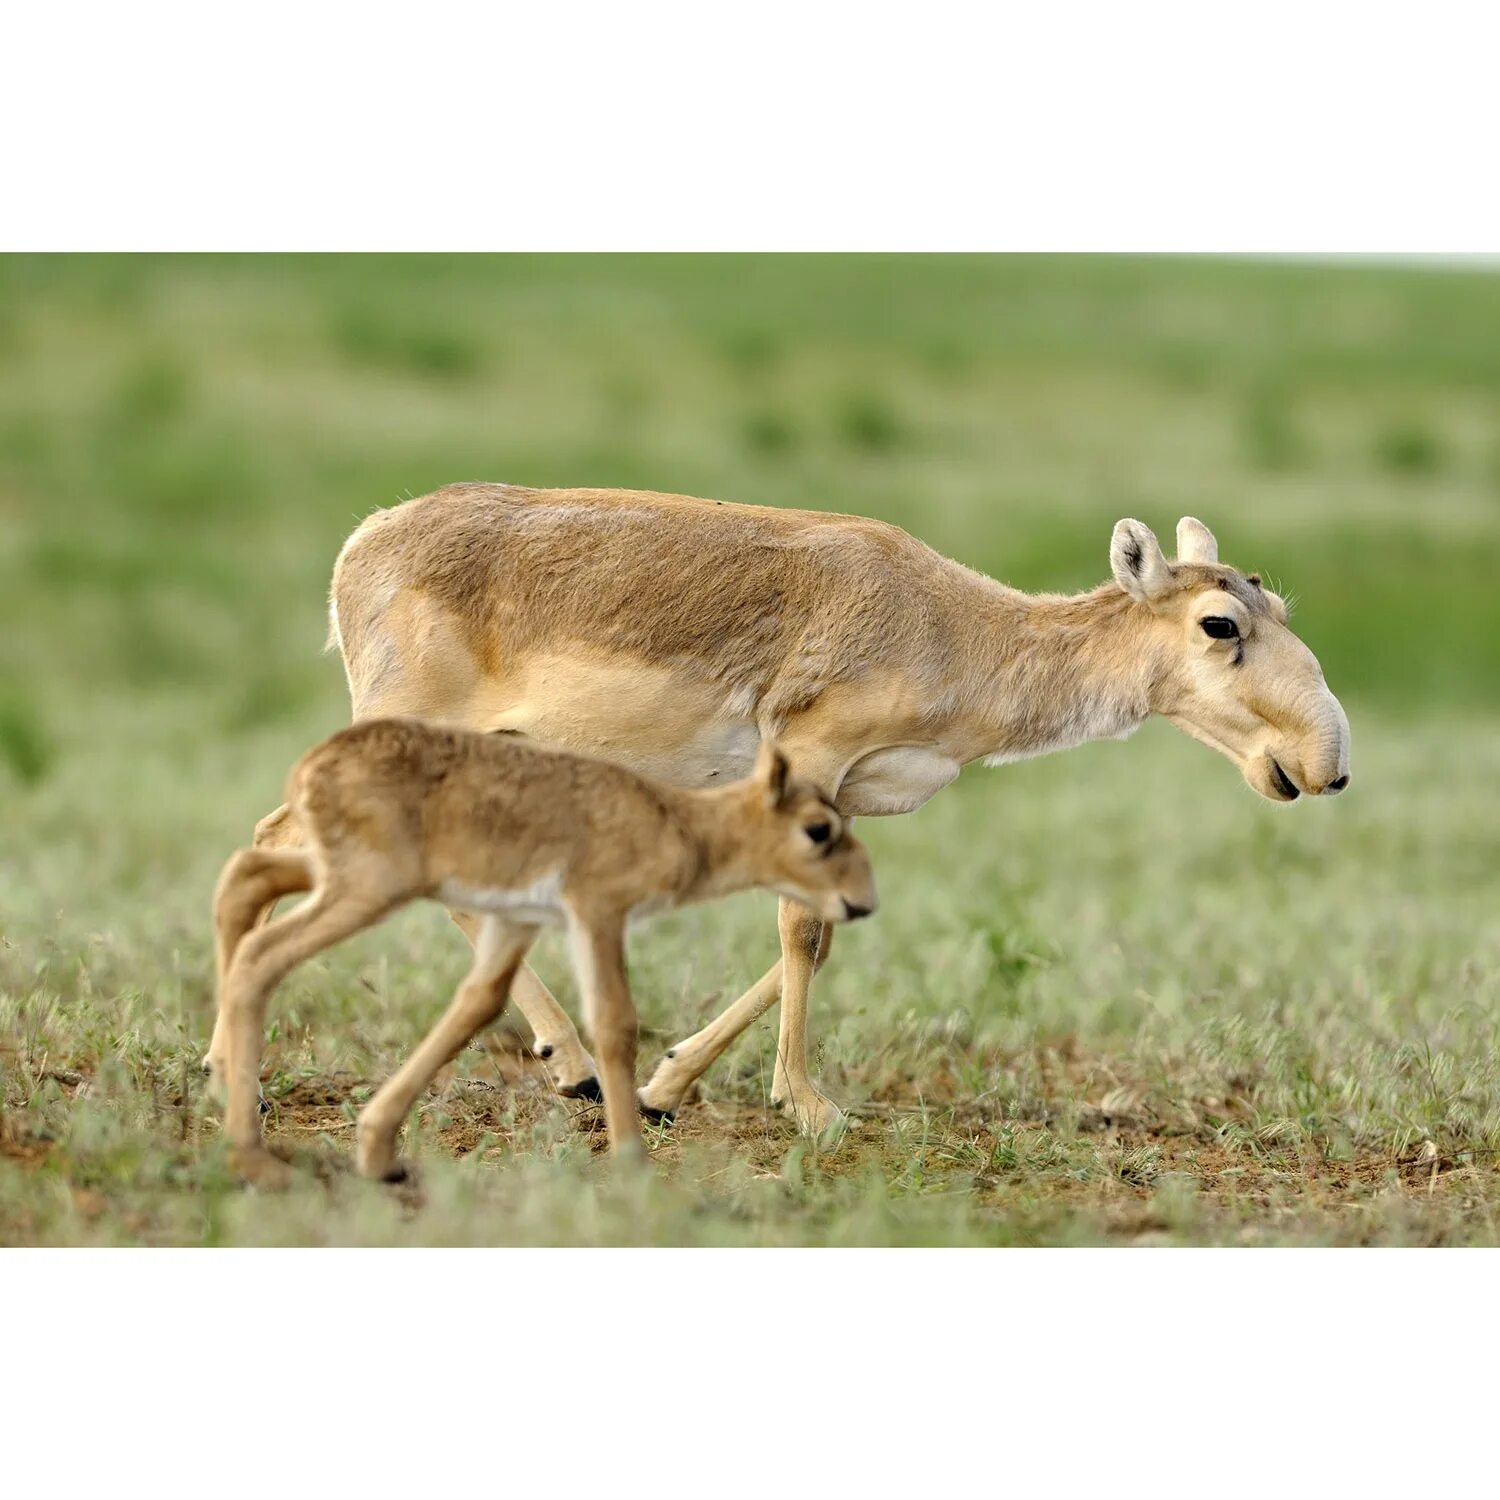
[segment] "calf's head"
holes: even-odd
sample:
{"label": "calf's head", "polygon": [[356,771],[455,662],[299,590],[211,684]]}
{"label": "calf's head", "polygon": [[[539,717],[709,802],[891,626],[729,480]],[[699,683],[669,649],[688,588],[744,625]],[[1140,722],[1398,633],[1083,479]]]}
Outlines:
{"label": "calf's head", "polygon": [[1286,603],[1258,579],[1219,562],[1215,537],[1199,520],[1184,516],[1177,528],[1177,559],[1169,563],[1151,530],[1136,520],[1120,520],[1112,537],[1111,561],[1116,581],[1150,616],[1143,642],[1151,663],[1151,707],[1187,733],[1232,759],[1254,791],[1274,802],[1292,802],[1302,793],[1331,795],[1349,783],[1349,725],[1343,709],[1327,685],[1315,655],[1289,628]]}
{"label": "calf's head", "polygon": [[803,904],[827,922],[842,922],[871,914],[878,903],[868,850],[849,830],[848,822],[816,786],[792,776],[786,756],[767,741],[763,743],[746,789],[745,812],[741,830],[744,857],[755,882]]}

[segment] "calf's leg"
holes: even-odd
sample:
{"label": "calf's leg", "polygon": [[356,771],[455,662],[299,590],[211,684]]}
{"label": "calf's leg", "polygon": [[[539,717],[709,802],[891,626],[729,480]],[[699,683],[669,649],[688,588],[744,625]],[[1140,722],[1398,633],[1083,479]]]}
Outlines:
{"label": "calf's leg", "polygon": [[462,1049],[480,1029],[494,1021],[504,1009],[514,977],[537,933],[534,926],[508,923],[498,916],[488,915],[476,920],[474,963],[447,1010],[411,1056],[371,1099],[360,1116],[356,1138],[356,1168],[363,1177],[399,1182],[407,1174],[395,1155],[396,1136],[416,1101],[442,1067]]}
{"label": "calf's leg", "polygon": [[616,1156],[637,1160],[644,1158],[635,1093],[635,1068],[638,1040],[638,1021],[626,974],[623,917],[613,913],[574,915],[570,925],[573,951],[588,1024],[597,1051],[611,1150]]}
{"label": "calf's leg", "polygon": [[[311,889],[313,882],[312,862],[304,850],[244,849],[232,856],[220,876],[214,898],[216,988],[222,997],[224,979],[239,944],[279,897]],[[211,1042],[202,1068],[222,1090],[228,1053],[222,1006],[217,1013]]]}
{"label": "calf's leg", "polygon": [[225,1126],[235,1169],[251,1180],[273,1181],[285,1175],[284,1166],[263,1149],[258,1106],[259,1068],[267,1004],[274,987],[297,965],[379,919],[403,898],[399,894],[323,886],[302,906],[243,937],[227,968],[220,1000],[227,1044],[226,1068],[228,1091]]}

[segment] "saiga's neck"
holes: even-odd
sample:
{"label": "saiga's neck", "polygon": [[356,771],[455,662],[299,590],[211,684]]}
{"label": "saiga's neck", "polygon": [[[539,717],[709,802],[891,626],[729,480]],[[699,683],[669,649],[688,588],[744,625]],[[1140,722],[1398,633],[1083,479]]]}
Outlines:
{"label": "saiga's neck", "polygon": [[1024,758],[1073,747],[1091,740],[1128,734],[1151,713],[1162,668],[1152,638],[1150,613],[1112,582],[1080,595],[1027,595],[984,578],[975,578],[973,619],[955,639],[959,651],[953,719],[959,759],[997,761]]}

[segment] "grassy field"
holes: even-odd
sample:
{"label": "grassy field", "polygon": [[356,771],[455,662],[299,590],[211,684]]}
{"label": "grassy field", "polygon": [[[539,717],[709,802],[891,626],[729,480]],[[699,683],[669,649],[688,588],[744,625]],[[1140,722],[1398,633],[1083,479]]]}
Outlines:
{"label": "grassy field", "polygon": [[[1500,587],[1500,276],[1479,272],[1186,260],[578,259],[0,259],[0,1243],[1500,1243]],[[763,1021],[706,1077],[702,1099],[651,1140],[657,1173],[622,1183],[604,1168],[596,1111],[552,1099],[509,1029],[423,1102],[407,1134],[418,1190],[372,1188],[346,1174],[353,1112],[435,1016],[464,966],[463,942],[438,911],[413,911],[297,972],[273,1002],[266,1082],[270,1131],[308,1166],[298,1187],[274,1198],[232,1184],[196,1068],[212,1021],[207,900],[219,863],[277,801],[287,765],[347,712],[337,659],[321,655],[327,573],[344,534],[367,511],[458,478],[630,485],[884,515],[953,555],[1028,589],[1086,587],[1106,577],[1109,526],[1134,513],[1166,536],[1184,511],[1213,525],[1225,557],[1283,587],[1353,722],[1353,787],[1337,801],[1278,809],[1256,800],[1229,765],[1166,728],[1019,767],[970,773],[915,817],[863,824],[881,875],[882,914],[840,935],[812,999],[820,1081],[858,1117],[841,1143],[820,1150],[766,1111],[775,1022]],[[775,902],[762,895],[673,916],[636,935],[631,964],[646,1031],[642,1069],[772,961]],[[559,944],[545,939],[538,962],[571,1008],[575,998]]]}

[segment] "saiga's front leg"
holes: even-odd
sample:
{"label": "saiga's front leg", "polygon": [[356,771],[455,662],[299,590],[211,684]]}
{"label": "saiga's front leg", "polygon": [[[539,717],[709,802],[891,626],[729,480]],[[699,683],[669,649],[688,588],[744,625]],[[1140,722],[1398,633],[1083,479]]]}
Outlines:
{"label": "saiga's front leg", "polygon": [[[639,1095],[640,1108],[651,1118],[669,1117],[684,1102],[694,1083],[743,1031],[781,999],[783,1003],[772,1092],[773,1103],[788,1111],[804,1134],[815,1136],[843,1121],[843,1112],[812,1083],[807,1069],[808,993],[813,975],[826,959],[831,940],[831,929],[797,903],[782,898],[777,916],[783,957],[760,980],[698,1032],[670,1048]],[[780,741],[791,761],[794,774],[814,782],[834,797],[850,756],[814,745],[800,750],[785,737]]]}
{"label": "saiga's front leg", "polygon": [[779,959],[753,986],[699,1031],[669,1049],[638,1096],[641,1111],[651,1120],[669,1120],[685,1100],[694,1083],[742,1032],[774,1006],[780,996],[782,964]]}
{"label": "saiga's front leg", "polygon": [[694,1083],[738,1036],[787,994],[792,999],[783,1005],[771,1100],[794,1118],[803,1134],[816,1135],[842,1121],[842,1111],[813,1084],[807,1072],[807,1000],[812,976],[827,957],[832,930],[798,903],[782,900],[778,913],[783,957],[759,981],[698,1032],[671,1047],[637,1097],[647,1118],[668,1118],[682,1105]]}
{"label": "saiga's front leg", "polygon": [[773,1076],[771,1103],[792,1113],[802,1133],[815,1135],[842,1122],[842,1111],[813,1084],[807,1066],[808,996],[812,978],[825,961],[831,944],[832,927],[799,903],[783,898],[779,905],[778,922],[782,951],[781,1011],[776,1064]]}

